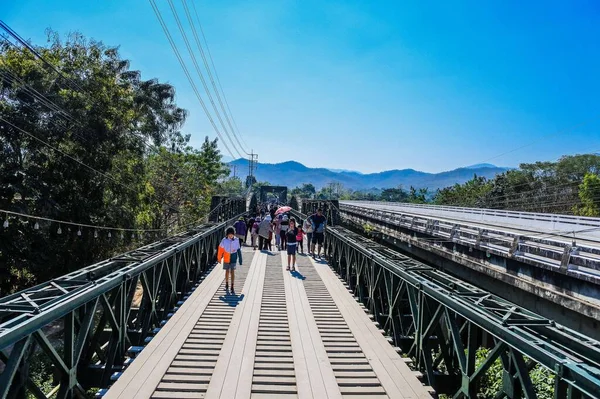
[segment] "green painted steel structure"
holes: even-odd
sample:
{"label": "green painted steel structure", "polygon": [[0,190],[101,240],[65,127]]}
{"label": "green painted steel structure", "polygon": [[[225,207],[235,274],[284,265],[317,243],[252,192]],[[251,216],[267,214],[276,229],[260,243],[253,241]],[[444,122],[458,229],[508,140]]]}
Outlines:
{"label": "green painted steel structure", "polygon": [[108,387],[113,373],[122,371],[126,364],[128,351],[137,350],[160,328],[214,265],[217,247],[224,233],[224,229],[240,215],[240,206],[231,200],[218,214],[221,222],[205,224],[179,235],[170,237],[73,272],[67,275],[0,299],[0,360],[4,367],[0,377],[0,399],[25,397],[46,398],[49,392],[43,392],[30,375],[30,360],[41,354],[52,365],[57,398],[70,398],[84,395],[87,389],[94,387]]}
{"label": "green painted steel structure", "polygon": [[[501,390],[496,398],[537,398],[531,379],[532,369],[539,364],[554,374],[554,397],[558,399],[569,398],[600,398],[600,342],[566,328],[512,303],[365,237],[363,226],[359,224],[360,234],[339,226],[327,228],[325,247],[330,266],[345,280],[353,293],[372,313],[385,331],[406,356],[413,359],[415,368],[423,373],[425,380],[440,394],[447,394],[457,398],[476,398],[479,381],[494,362],[500,359],[503,371]],[[487,357],[477,365],[475,355],[480,347],[489,349]],[[341,212],[342,223],[350,223]]]}
{"label": "green painted steel structure", "polygon": [[246,198],[242,197],[213,196],[211,199],[211,210],[209,216],[209,221],[216,222],[226,220],[232,215],[235,215],[247,212],[247,202]]}
{"label": "green painted steel structure", "polygon": [[299,210],[305,215],[311,215],[316,213],[317,209],[322,209],[323,213],[326,217],[328,226],[337,225],[339,221],[338,211],[339,207],[339,202],[336,200],[311,200],[301,199],[296,202],[299,208],[293,208]]}

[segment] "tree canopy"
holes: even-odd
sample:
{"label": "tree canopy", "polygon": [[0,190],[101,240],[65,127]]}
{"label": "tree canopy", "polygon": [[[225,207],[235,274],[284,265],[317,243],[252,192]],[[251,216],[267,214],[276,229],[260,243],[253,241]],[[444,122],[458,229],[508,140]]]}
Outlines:
{"label": "tree canopy", "polygon": [[[130,69],[129,62],[121,57],[117,49],[74,33],[62,40],[55,32],[49,31],[47,46],[33,46],[60,74],[25,50],[5,43],[0,46],[0,177],[0,209],[74,223],[70,225],[41,221],[34,225],[35,219],[7,217],[8,227],[0,230],[0,294],[43,281],[97,261],[146,241],[175,232],[200,219],[208,210],[211,196],[227,173],[215,140],[205,139],[200,149],[189,146],[190,136],[181,133],[188,112],[176,105],[174,87],[154,79],[144,80],[140,71]],[[109,236],[105,230],[78,227],[78,224],[133,229],[134,234],[115,231]]]}

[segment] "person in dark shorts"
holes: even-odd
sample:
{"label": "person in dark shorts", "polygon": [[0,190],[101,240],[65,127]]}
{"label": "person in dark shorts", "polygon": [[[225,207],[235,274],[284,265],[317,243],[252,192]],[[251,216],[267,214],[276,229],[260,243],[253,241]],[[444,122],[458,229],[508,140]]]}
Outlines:
{"label": "person in dark shorts", "polygon": [[251,240],[248,240],[247,237],[249,234],[251,239],[252,233],[252,228],[254,224],[255,220],[255,216],[251,216],[251,217],[247,219],[246,223],[247,229],[247,235],[244,240],[246,242],[251,242]]}
{"label": "person in dark shorts", "polygon": [[[324,241],[324,235],[326,224],[326,219],[321,208],[319,208],[315,214],[311,216],[313,232],[312,241],[312,246],[311,250],[314,258],[321,257],[321,249],[323,245]],[[317,252],[315,252],[315,247],[317,247]]]}
{"label": "person in dark shorts", "polygon": [[298,229],[296,227],[296,222],[294,218],[289,219],[289,227],[286,232],[287,250],[287,271],[291,270],[295,271],[296,258]]}
{"label": "person in dark shorts", "polygon": [[226,293],[229,289],[229,279],[231,282],[231,294],[235,294],[234,285],[234,275],[237,261],[239,260],[239,264],[242,265],[242,255],[240,241],[235,235],[235,228],[233,226],[226,228],[226,235],[221,242],[218,248],[217,260],[219,263],[223,260],[223,267],[225,271],[225,287]]}

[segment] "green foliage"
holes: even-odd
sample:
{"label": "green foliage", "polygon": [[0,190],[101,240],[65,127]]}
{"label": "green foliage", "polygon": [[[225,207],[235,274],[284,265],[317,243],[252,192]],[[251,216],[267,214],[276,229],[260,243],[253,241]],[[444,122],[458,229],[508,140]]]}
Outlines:
{"label": "green foliage", "polygon": [[[143,80],[139,71],[129,70],[129,62],[121,58],[117,49],[74,33],[62,41],[56,33],[50,31],[48,46],[35,49],[77,84],[71,85],[28,53],[7,45],[0,45],[0,68],[12,78],[0,80],[0,116],[4,121],[0,125],[0,208],[83,224],[113,226],[135,229],[162,229],[164,235],[184,228],[186,224],[200,219],[208,210],[211,195],[226,172],[216,142],[206,139],[200,149],[189,147],[189,138],[180,131],[188,113],[175,104],[175,88],[155,79]],[[0,296],[49,279],[140,245],[129,233],[122,239],[115,233],[110,239],[104,231],[95,239],[93,230],[83,228],[81,237],[76,234],[77,227],[62,226],[62,235],[57,234],[58,225],[40,221],[40,230],[33,229],[33,222],[12,218],[8,229],[0,229]],[[33,137],[41,139],[94,169],[97,173],[50,148]],[[31,87],[57,105],[50,108],[30,94]]]}
{"label": "green foliage", "polygon": [[579,197],[581,201],[581,205],[574,208],[574,213],[579,215],[586,216],[596,217],[600,216],[600,177],[598,174],[586,173],[583,182],[579,187]]}
{"label": "green foliage", "polygon": [[436,204],[444,205],[453,204],[456,206],[475,207],[480,206],[480,198],[484,197],[491,189],[492,185],[485,177],[479,177],[475,175],[472,179],[463,184],[455,184],[454,186],[445,188],[437,191],[433,201]]}
{"label": "green foliage", "polygon": [[[502,388],[502,383],[503,367],[500,359],[498,357],[492,364],[484,375],[479,379],[479,388],[478,397],[485,398],[494,398],[497,392],[499,392]],[[482,364],[490,353],[490,349],[486,348],[478,348],[476,355],[476,369]]]}
{"label": "green foliage", "polygon": [[235,196],[239,196],[243,194],[244,190],[244,185],[239,177],[231,177],[219,183],[216,192],[219,195]]}
{"label": "green foliage", "polygon": [[490,180],[477,176],[465,183],[438,190],[433,201],[435,204],[459,206],[555,213],[573,213],[590,216],[599,216],[598,204],[600,199],[600,191],[596,183],[600,170],[600,156],[593,154],[563,156],[556,162],[538,162],[530,164],[521,164],[519,169],[507,171]]}
{"label": "green foliage", "polygon": [[[33,383],[43,392],[47,394],[54,388],[54,371],[55,367],[49,357],[39,349],[33,354],[32,354],[27,363],[29,368],[29,376]],[[27,394],[28,399],[34,399],[35,397],[30,391]],[[56,349],[60,351],[60,347]]]}
{"label": "green foliage", "polygon": [[307,183],[305,183],[301,186],[300,186],[293,188],[289,193],[293,196],[298,196],[302,198],[311,199],[316,194],[316,190],[313,184]]}
{"label": "green foliage", "polygon": [[418,189],[418,190],[412,186],[411,187],[407,198],[408,202],[412,203],[423,204],[427,202],[427,196],[428,190],[425,188]]}
{"label": "green foliage", "polygon": [[409,199],[409,194],[400,187],[396,188],[390,188],[382,190],[380,197],[380,201],[395,202],[407,202]]}
{"label": "green foliage", "polygon": [[[479,388],[478,397],[483,398],[494,398],[498,392],[502,389],[503,383],[502,381],[504,368],[499,357],[492,364],[483,377],[479,380]],[[550,399],[554,397],[554,384],[555,376],[548,370],[539,365],[535,365],[529,374],[538,399]],[[479,348],[476,354],[476,368],[479,367],[490,353],[490,349],[484,348]]]}
{"label": "green foliage", "polygon": [[[478,382],[479,388],[477,394],[477,398],[482,399],[489,399],[496,398],[498,394],[503,388],[503,380],[504,369],[501,359],[497,358],[488,369],[485,374],[481,376]],[[548,370],[536,364],[529,373],[537,398],[542,399],[550,399],[554,398],[554,391],[555,375]],[[485,348],[478,348],[476,355],[476,369],[482,365],[492,350]],[[440,399],[445,399],[453,397],[446,395],[440,395]]]}

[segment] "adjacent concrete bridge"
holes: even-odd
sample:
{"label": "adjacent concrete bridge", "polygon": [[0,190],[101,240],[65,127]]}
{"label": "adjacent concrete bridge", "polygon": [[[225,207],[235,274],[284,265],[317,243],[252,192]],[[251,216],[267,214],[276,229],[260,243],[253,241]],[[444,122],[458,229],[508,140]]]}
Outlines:
{"label": "adjacent concrete bridge", "polygon": [[600,340],[600,219],[574,216],[412,204],[358,201],[341,201],[339,206],[342,215],[356,222],[372,226],[378,234],[378,238],[440,268],[513,301],[522,306]]}

